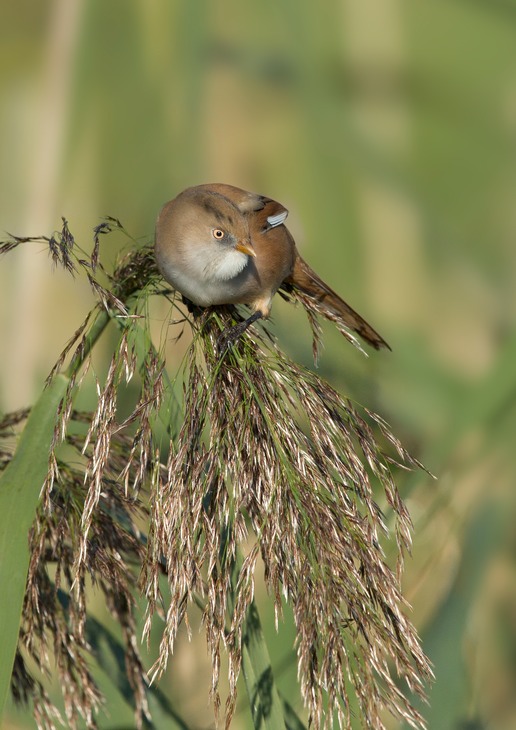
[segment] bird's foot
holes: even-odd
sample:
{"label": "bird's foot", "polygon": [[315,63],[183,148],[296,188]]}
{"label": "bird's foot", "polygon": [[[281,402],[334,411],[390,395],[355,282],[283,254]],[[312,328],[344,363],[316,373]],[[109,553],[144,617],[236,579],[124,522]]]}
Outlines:
{"label": "bird's foot", "polygon": [[233,326],[222,331],[217,340],[217,350],[220,357],[223,357],[231,347],[233,347],[242,335],[252,323],[262,317],[262,312],[256,311],[253,315]]}

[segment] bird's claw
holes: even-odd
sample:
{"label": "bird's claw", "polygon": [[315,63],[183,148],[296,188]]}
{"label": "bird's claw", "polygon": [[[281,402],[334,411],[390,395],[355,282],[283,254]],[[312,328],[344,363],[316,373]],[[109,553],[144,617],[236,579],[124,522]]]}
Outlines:
{"label": "bird's claw", "polygon": [[235,345],[238,340],[248,327],[262,317],[263,315],[258,309],[250,317],[227,329],[222,332],[217,341],[217,348],[219,356],[223,357],[231,347]]}
{"label": "bird's claw", "polygon": [[246,322],[242,322],[234,326],[226,329],[222,331],[217,340],[217,352],[220,358],[224,357],[229,350],[235,345],[247,327],[241,325],[246,325]]}

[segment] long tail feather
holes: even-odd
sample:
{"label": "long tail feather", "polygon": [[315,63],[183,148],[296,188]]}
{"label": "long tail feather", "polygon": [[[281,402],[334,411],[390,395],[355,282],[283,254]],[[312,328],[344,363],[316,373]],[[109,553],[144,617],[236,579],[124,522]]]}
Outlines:
{"label": "long tail feather", "polygon": [[339,322],[356,333],[365,341],[376,349],[385,348],[391,349],[387,342],[353,309],[318,276],[302,258],[298,255],[295,260],[293,272],[285,282],[300,291],[316,303],[321,313],[330,320]]}

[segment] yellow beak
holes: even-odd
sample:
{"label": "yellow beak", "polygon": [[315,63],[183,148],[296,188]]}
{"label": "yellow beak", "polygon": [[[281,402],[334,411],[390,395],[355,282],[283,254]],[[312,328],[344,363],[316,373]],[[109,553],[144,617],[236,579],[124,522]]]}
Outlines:
{"label": "yellow beak", "polygon": [[252,257],[256,257],[256,253],[254,249],[249,241],[239,241],[235,246],[236,250]]}

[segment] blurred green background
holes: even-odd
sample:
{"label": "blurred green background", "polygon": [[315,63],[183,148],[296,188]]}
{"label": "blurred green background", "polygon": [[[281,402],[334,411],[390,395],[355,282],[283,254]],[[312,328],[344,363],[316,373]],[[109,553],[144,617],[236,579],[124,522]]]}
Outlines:
{"label": "blurred green background", "polygon": [[[327,326],[320,372],[335,385],[384,417],[408,447],[440,478],[434,483],[425,474],[409,475],[400,486],[415,522],[414,549],[404,579],[405,594],[437,676],[425,714],[431,730],[516,727],[516,407],[516,2],[512,0],[263,0],[259,3],[188,0],[22,0],[0,3],[0,229],[19,235],[49,234],[65,215],[82,246],[91,247],[91,230],[105,213],[119,218],[134,236],[148,241],[160,206],[190,184],[220,181],[265,193],[290,208],[289,224],[305,257],[390,343],[394,351],[363,357]],[[93,302],[86,284],[52,271],[46,253],[36,246],[11,253],[0,265],[0,409],[10,410],[29,404],[65,343]],[[191,727],[209,727],[214,719],[207,701],[209,682],[203,638],[195,634],[192,645],[184,640],[163,686]],[[304,315],[278,299],[273,308],[274,328],[283,346],[298,360],[310,364],[311,341]],[[294,639],[290,627],[271,643],[281,687],[296,708],[295,663],[287,658]],[[102,727],[131,727],[131,713],[114,703]],[[4,727],[33,727],[31,716],[13,710]],[[171,369],[186,345],[171,345],[168,354]],[[109,237],[104,244],[104,260],[113,260],[115,244]],[[248,713],[238,713],[233,727],[248,727]],[[157,332],[168,310],[156,308]]]}

